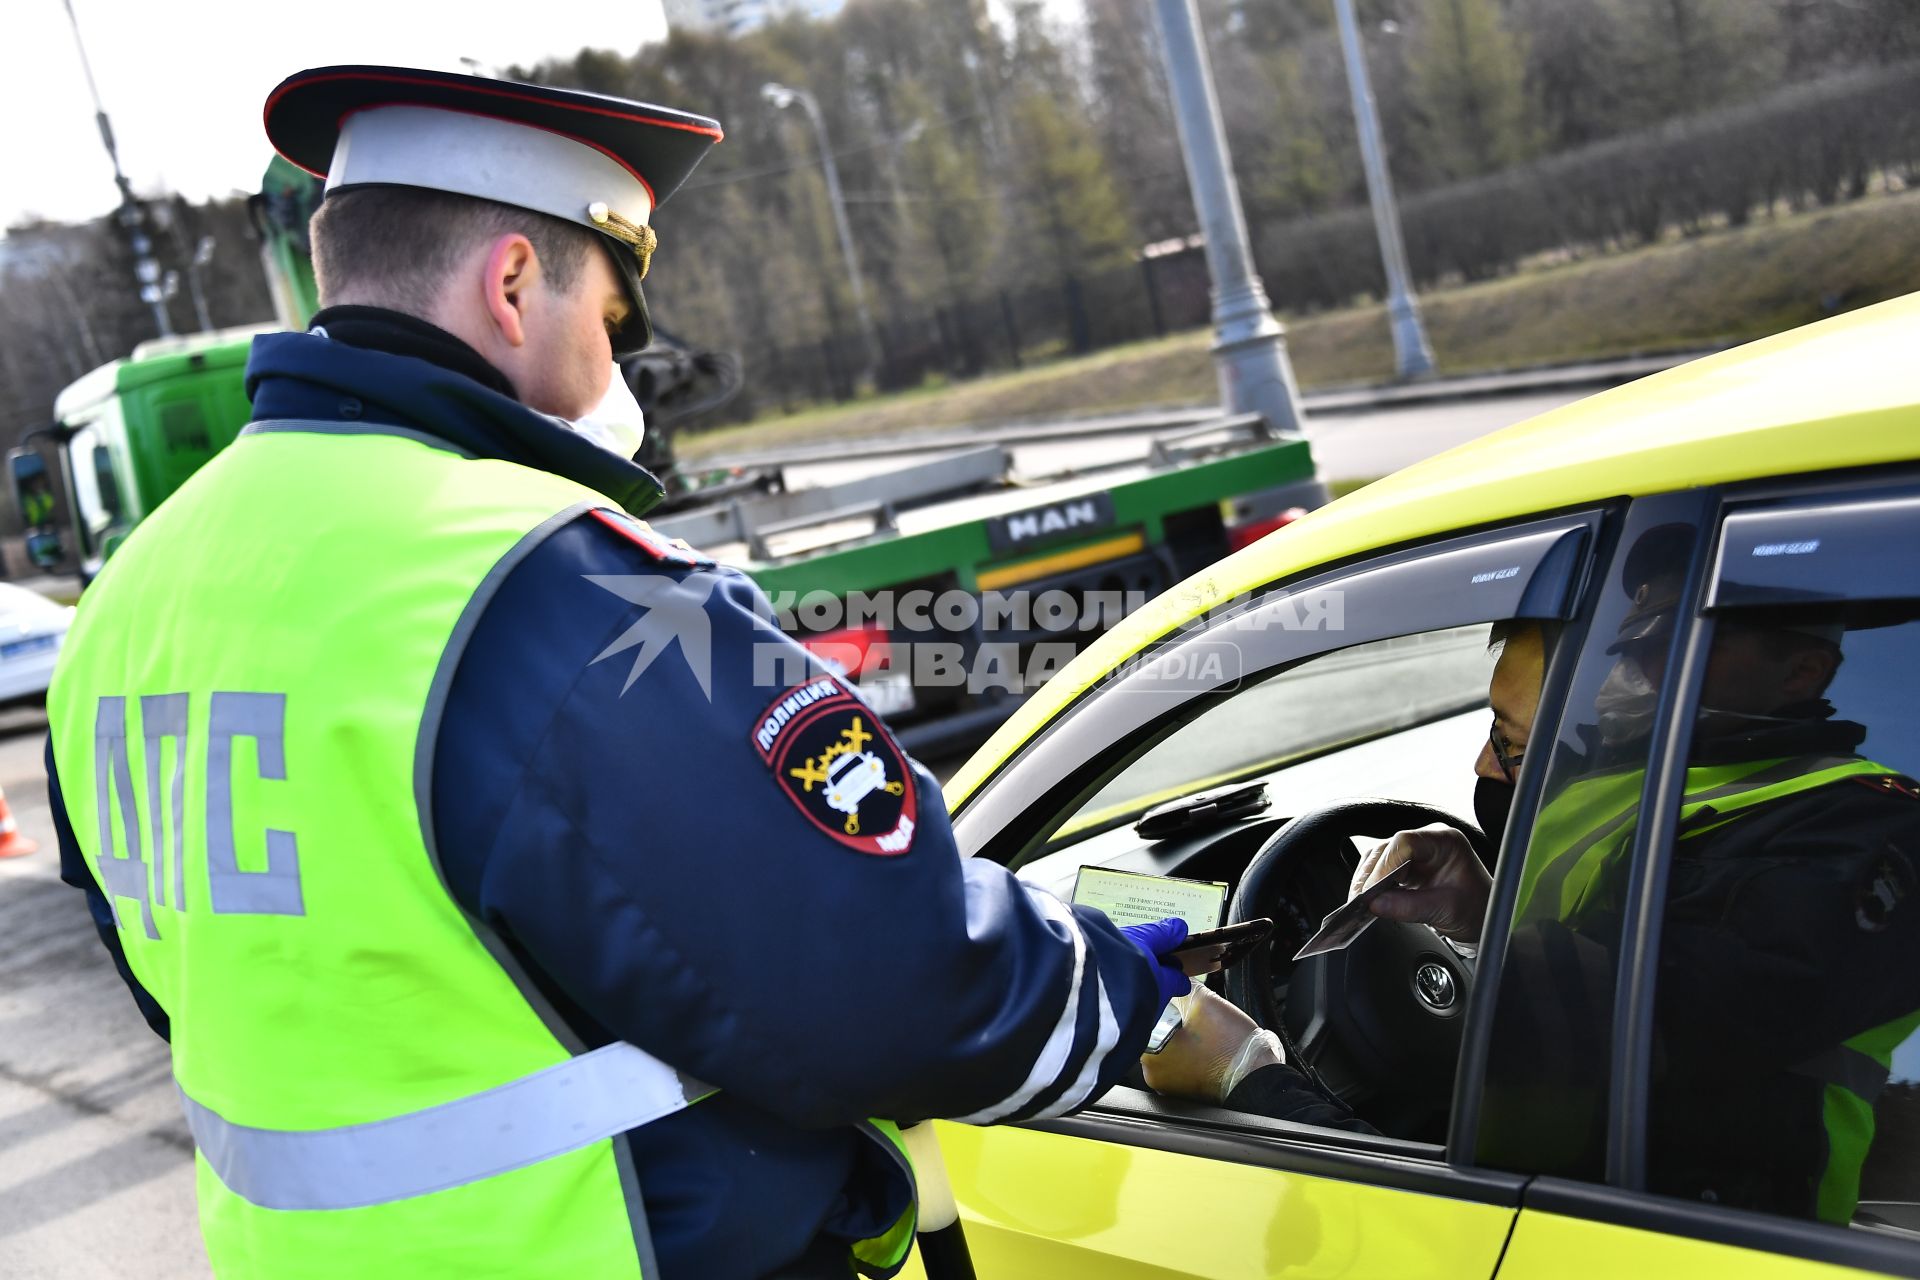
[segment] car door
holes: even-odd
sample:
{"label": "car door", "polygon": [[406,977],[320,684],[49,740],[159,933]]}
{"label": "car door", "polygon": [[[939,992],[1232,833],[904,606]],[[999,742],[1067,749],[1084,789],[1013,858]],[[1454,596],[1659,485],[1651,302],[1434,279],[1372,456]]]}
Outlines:
{"label": "car door", "polygon": [[[1145,652],[1057,719],[971,797],[955,821],[963,851],[1013,864],[1029,882],[1047,884],[1133,840],[1130,814],[1200,786],[1261,773],[1283,814],[1308,794],[1380,792],[1383,779],[1419,774],[1458,810],[1471,793],[1473,756],[1486,738],[1487,623],[1516,618],[1562,619],[1576,610],[1602,517],[1591,512],[1397,550],[1257,592]],[[1253,1116],[1121,1086],[1077,1116],[992,1129],[938,1125],[941,1146],[980,1275],[1072,1277],[1491,1276],[1507,1239],[1524,1179],[1450,1154],[1443,1107],[1436,1141],[1351,1132]],[[1352,710],[1367,689],[1398,689],[1408,723]],[[1236,754],[1222,741],[1263,731],[1274,737]],[[1170,756],[1185,767],[1183,776],[1159,776]]]}
{"label": "car door", "polygon": [[[1525,876],[1536,885],[1559,875],[1579,824],[1555,824],[1553,814],[1611,770],[1638,788],[1612,856],[1590,860],[1577,890],[1495,902],[1507,944],[1481,960],[1500,988],[1480,1045],[1486,1087],[1470,1115],[1480,1164],[1534,1172],[1498,1274],[1505,1280],[1634,1274],[1743,1277],[1920,1273],[1920,787],[1920,485],[1914,476],[1885,475],[1753,486],[1636,502],[1623,548],[1606,573],[1536,802],[1514,824],[1529,831]],[[1640,667],[1656,703],[1644,733],[1630,733],[1620,696],[1624,663]],[[1590,808],[1582,817],[1589,836],[1609,815]],[[1670,626],[1654,621],[1671,589]]]}

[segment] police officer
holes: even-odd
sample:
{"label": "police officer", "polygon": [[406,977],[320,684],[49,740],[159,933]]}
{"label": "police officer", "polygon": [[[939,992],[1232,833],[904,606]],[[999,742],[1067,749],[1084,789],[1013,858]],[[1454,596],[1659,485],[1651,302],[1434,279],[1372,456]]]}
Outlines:
{"label": "police officer", "polygon": [[308,332],[257,339],[246,377],[256,421],[133,534],[85,597],[51,691],[49,764],[65,879],[85,889],[101,935],[171,1057],[197,1147],[201,1222],[215,1270],[233,1275],[724,1277],[892,1275],[911,1243],[914,1183],[893,1123],[943,1115],[982,1123],[1061,1114],[1094,1099],[1133,1063],[1179,973],[1158,960],[1185,932],[1176,922],[1124,932],[957,853],[938,790],[849,686],[777,632],[752,584],[636,521],[661,492],[653,476],[571,428],[607,390],[612,356],[645,346],[652,216],[721,134],[713,120],[624,100],[414,69],[334,66],[293,75],[268,100],[265,127],[281,155],[328,180],[311,232],[324,307]]}

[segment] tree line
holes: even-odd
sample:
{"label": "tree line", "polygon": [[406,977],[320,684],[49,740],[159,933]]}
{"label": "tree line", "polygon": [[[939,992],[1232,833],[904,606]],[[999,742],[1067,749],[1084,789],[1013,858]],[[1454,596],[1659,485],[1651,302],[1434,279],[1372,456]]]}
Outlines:
{"label": "tree line", "polygon": [[[688,341],[743,352],[750,390],[739,411],[852,392],[866,361],[809,118],[762,96],[768,83],[809,91],[819,103],[884,353],[879,381],[892,386],[1121,340],[1204,320],[1206,287],[1187,188],[1149,0],[1085,0],[1084,20],[1060,21],[1037,0],[1017,0],[990,15],[985,0],[851,0],[829,20],[791,15],[744,34],[684,31],[636,52],[592,50],[506,74],[653,101],[719,117],[728,137],[655,221],[663,243],[647,287],[660,326]],[[1892,0],[1356,0],[1415,272],[1422,284],[1493,276],[1541,254],[1601,252],[1861,193],[1912,176],[1920,130],[1920,5]],[[1277,305],[1290,311],[1341,304],[1378,293],[1380,282],[1331,0],[1200,0],[1224,116],[1259,266]],[[43,372],[125,352],[144,322],[116,236],[102,224],[48,237],[67,246],[65,276],[0,265],[2,413],[50,398]],[[270,318],[237,204],[182,209],[180,216],[228,226],[209,286],[216,323]]]}

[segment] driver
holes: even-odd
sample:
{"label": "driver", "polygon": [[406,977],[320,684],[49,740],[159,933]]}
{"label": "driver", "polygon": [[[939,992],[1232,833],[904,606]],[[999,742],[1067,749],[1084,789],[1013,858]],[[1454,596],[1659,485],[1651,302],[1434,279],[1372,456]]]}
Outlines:
{"label": "driver", "polygon": [[[1327,1127],[1374,1133],[1373,1127],[1284,1061],[1284,1049],[1275,1033],[1260,1028],[1235,1005],[1196,983],[1182,1026],[1160,1054],[1142,1057],[1142,1075],[1156,1092],[1222,1104],[1234,1110]],[[1350,897],[1409,861],[1428,870],[1418,890],[1386,890],[1374,900],[1375,914],[1431,924],[1469,957],[1479,936],[1491,880],[1463,835],[1442,823],[1399,833],[1366,853],[1354,874]],[[1543,680],[1546,638],[1539,624],[1527,622],[1496,625],[1490,647],[1497,656],[1488,691],[1494,722],[1474,764],[1476,817],[1490,833],[1503,830],[1520,759],[1529,738]],[[1378,904],[1392,898],[1388,910]]]}
{"label": "driver", "polygon": [[[1841,662],[1841,625],[1782,616],[1719,623],[1704,678],[1661,945],[1650,1176],[1655,1191],[1842,1223],[1852,1218],[1874,1129],[1873,1102],[1889,1077],[1893,1050],[1920,1024],[1920,916],[1911,905],[1920,889],[1920,792],[1909,778],[1856,754],[1866,727],[1836,718],[1824,695]],[[1575,777],[1542,811],[1530,840],[1536,851],[1559,846],[1559,856],[1534,856],[1520,889],[1514,945],[1562,946],[1596,998],[1610,1001],[1620,911],[1618,862],[1631,848],[1649,734],[1669,641],[1681,608],[1676,558],[1652,536],[1630,554],[1624,581],[1634,601],[1610,650],[1620,657],[1596,698],[1598,743]],[[1277,1043],[1222,999],[1195,999],[1186,1028],[1142,1068],[1151,1086],[1281,1118],[1364,1127],[1284,1063]],[[1351,881],[1354,894],[1398,872],[1402,883],[1372,901],[1377,917],[1430,926],[1469,956],[1479,942],[1492,880],[1462,833],[1438,824],[1398,834],[1367,853]],[[1502,831],[1539,699],[1548,639],[1536,623],[1499,628],[1490,696],[1495,722],[1476,762],[1476,814],[1489,834]]]}

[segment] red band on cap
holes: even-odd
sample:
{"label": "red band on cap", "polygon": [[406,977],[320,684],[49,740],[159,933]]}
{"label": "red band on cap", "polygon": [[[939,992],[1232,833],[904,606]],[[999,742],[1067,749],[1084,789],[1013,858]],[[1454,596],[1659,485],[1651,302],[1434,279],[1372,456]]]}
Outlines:
{"label": "red band on cap", "polygon": [[[724,139],[724,132],[719,128],[581,104],[558,102],[505,88],[467,84],[458,86],[466,91],[565,110],[578,111],[711,137],[716,143]],[[263,110],[263,128],[270,120],[272,111],[283,96],[297,88],[339,80],[357,80],[441,88],[452,88],[444,81],[380,73],[344,72],[332,75],[317,76],[282,85],[270,96]],[[283,155],[298,167],[316,177],[326,177]],[[428,106],[420,103],[386,104]]]}

